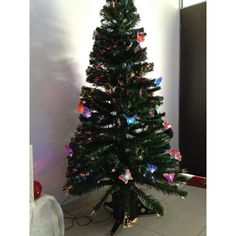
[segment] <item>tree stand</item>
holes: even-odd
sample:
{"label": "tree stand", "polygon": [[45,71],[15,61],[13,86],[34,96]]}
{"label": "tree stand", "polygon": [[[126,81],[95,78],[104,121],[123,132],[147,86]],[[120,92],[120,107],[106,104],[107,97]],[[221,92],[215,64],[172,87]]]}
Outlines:
{"label": "tree stand", "polygon": [[124,195],[122,191],[118,191],[112,194],[112,202],[108,202],[104,204],[107,208],[113,211],[113,216],[115,220],[115,222],[113,226],[111,231],[111,235],[113,235],[121,224],[124,222],[125,226],[128,226],[128,221],[131,221],[135,219],[139,215],[157,214],[156,213],[144,206],[140,200],[138,198],[136,193],[132,191],[130,195],[130,217],[127,219],[125,219],[124,204]]}

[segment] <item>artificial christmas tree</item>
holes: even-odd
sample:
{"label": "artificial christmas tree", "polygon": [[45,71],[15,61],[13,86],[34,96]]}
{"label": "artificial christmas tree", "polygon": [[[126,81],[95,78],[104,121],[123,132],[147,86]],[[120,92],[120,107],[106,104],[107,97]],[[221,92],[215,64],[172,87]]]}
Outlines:
{"label": "artificial christmas tree", "polygon": [[141,189],[140,185],[149,186],[166,194],[173,194],[184,197],[188,194],[178,188],[178,184],[184,182],[185,178],[179,175],[176,163],[181,160],[181,153],[170,148],[170,140],[173,134],[170,124],[164,120],[165,113],[159,112],[157,108],[163,103],[163,97],[156,94],[160,87],[162,78],[148,78],[144,75],[153,70],[154,64],[146,62],[147,58],[146,48],[142,48],[142,43],[145,39],[146,34],[143,28],[135,28],[140,19],[132,0],[107,0],[105,5],[101,11],[101,26],[95,29],[93,37],[94,41],[93,50],[90,55],[90,65],[87,69],[87,81],[91,85],[82,87],[77,109],[80,114],[80,123],[69,145],[65,147],[68,155],[67,182],[63,188],[67,194],[80,195],[96,190],[105,186],[109,186],[104,195],[94,208],[95,213],[104,204],[109,196],[113,194],[114,205],[118,205],[113,214],[119,225],[124,219],[126,225],[138,215],[138,202],[143,204],[153,213],[164,215],[164,210],[159,201],[148,195]]}

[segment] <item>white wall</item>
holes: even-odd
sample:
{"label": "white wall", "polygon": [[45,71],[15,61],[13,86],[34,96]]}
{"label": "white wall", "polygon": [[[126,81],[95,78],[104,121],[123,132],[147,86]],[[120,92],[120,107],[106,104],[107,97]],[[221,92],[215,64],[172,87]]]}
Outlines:
{"label": "white wall", "polygon": [[[76,108],[81,86],[86,82],[85,71],[89,63],[89,55],[93,44],[92,35],[95,28],[100,25],[100,19],[99,12],[106,0],[31,0],[31,18],[30,73],[30,141],[33,146],[34,168],[34,178],[42,183],[44,192],[55,196],[60,201],[65,198],[61,187],[65,183],[66,161],[66,156],[64,152],[64,144],[68,143],[78,124],[78,116]],[[147,37],[143,46],[147,46],[149,62],[154,62],[155,72],[146,76],[151,77],[164,76],[161,93],[164,97],[164,104],[161,110],[167,113],[166,119],[170,121],[174,130],[173,147],[178,148],[178,86],[179,64],[179,19],[178,0],[149,0],[145,2],[141,0],[134,0],[141,18],[140,26],[144,27]]]}
{"label": "white wall", "polygon": [[201,3],[207,1],[205,0],[183,0],[182,8],[183,6],[183,8],[193,5]]}
{"label": "white wall", "polygon": [[163,76],[163,81],[161,85],[162,89],[158,93],[164,96],[164,103],[160,110],[166,112],[166,119],[171,123],[174,133],[174,137],[171,142],[174,148],[178,148],[178,115],[179,105],[178,101],[179,87],[179,35],[180,31],[179,10],[179,0],[149,0],[145,3],[141,0],[136,0],[135,3],[141,18],[140,26],[144,27],[145,31],[147,34],[145,42],[142,46],[147,46],[148,58],[148,62],[154,62],[154,72],[147,74],[148,77],[152,77]]}

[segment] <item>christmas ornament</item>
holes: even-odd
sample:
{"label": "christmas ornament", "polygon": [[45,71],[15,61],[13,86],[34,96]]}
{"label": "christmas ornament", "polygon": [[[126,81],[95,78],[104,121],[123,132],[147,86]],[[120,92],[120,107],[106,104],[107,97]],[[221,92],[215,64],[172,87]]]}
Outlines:
{"label": "christmas ornament", "polygon": [[169,155],[172,157],[176,156],[175,155],[175,151],[176,153],[175,149],[171,149],[170,151],[169,149]]}
{"label": "christmas ornament", "polygon": [[157,78],[159,79],[155,79],[154,84],[156,86],[160,86],[160,85],[162,81],[162,77]]}
{"label": "christmas ornament", "polygon": [[141,88],[139,92],[139,97],[141,98],[143,94],[143,90]]}
{"label": "christmas ornament", "polygon": [[115,49],[117,46],[114,44],[109,46],[105,49],[110,50]]}
{"label": "christmas ornament", "polygon": [[87,74],[91,72],[92,68],[91,70],[91,67],[88,67],[86,70],[86,72]]}
{"label": "christmas ornament", "polygon": [[95,66],[95,68],[99,70],[102,69],[102,64],[101,63],[97,63]]}
{"label": "christmas ornament", "polygon": [[169,152],[169,154],[171,158],[175,158],[176,160],[181,161],[182,160],[182,156],[180,152],[174,149],[171,149]]}
{"label": "christmas ornament", "polygon": [[169,183],[173,183],[175,175],[175,173],[163,173],[163,175],[166,179],[168,182]]}
{"label": "christmas ornament", "polygon": [[72,171],[70,172],[74,173],[78,172],[78,169],[74,168],[70,170]]}
{"label": "christmas ornament", "polygon": [[130,219],[130,223],[134,224],[138,222],[138,218],[136,217],[135,219],[131,220]]}
{"label": "christmas ornament", "polygon": [[112,93],[112,86],[108,83],[106,83],[105,86],[104,86],[107,91],[107,92]]}
{"label": "christmas ornament", "polygon": [[148,114],[151,118],[152,117],[154,116],[154,112],[153,111],[149,111]]}
{"label": "christmas ornament", "polygon": [[128,125],[130,125],[135,124],[136,120],[136,115],[135,115],[131,117],[127,117],[127,116],[123,114],[123,115],[126,119]]}
{"label": "christmas ornament", "polygon": [[139,160],[143,160],[143,156],[139,155],[138,158]]}
{"label": "christmas ornament", "polygon": [[40,197],[42,190],[42,186],[39,182],[34,180],[34,199],[36,199]]}
{"label": "christmas ornament", "polygon": [[178,151],[175,155],[175,159],[179,161],[182,161],[182,156],[180,152]]}
{"label": "christmas ornament", "polygon": [[170,122],[164,121],[163,124],[163,130],[165,134],[167,134],[171,139],[173,136],[173,131],[170,124],[168,123]]}
{"label": "christmas ornament", "polygon": [[120,126],[121,125],[121,121],[119,117],[117,120],[117,124]]}
{"label": "christmas ornament", "polygon": [[117,1],[118,0],[113,0],[112,3],[113,8],[115,8]]}
{"label": "christmas ornament", "polygon": [[137,42],[140,43],[144,41],[144,34],[141,32],[137,31]]}
{"label": "christmas ornament", "polygon": [[171,128],[171,124],[170,126],[169,122],[165,121],[163,123],[163,127],[164,129],[168,129]]}
{"label": "christmas ornament", "polygon": [[63,190],[67,196],[68,195],[71,193],[69,193],[70,191],[71,188],[72,190],[72,185],[68,185],[70,186],[63,186]]}
{"label": "christmas ornament", "polygon": [[97,33],[97,32],[98,31],[94,30],[92,39],[95,40]]}
{"label": "christmas ornament", "polygon": [[152,164],[148,163],[147,165],[147,169],[152,173],[153,173],[157,170],[157,166],[156,166]]}
{"label": "christmas ornament", "polygon": [[86,173],[80,173],[80,176],[89,176],[90,175],[89,172],[84,172]]}
{"label": "christmas ornament", "polygon": [[126,184],[128,183],[128,181],[133,179],[129,170],[130,169],[126,169],[125,172],[125,174],[120,175],[119,178],[121,180]]}
{"label": "christmas ornament", "polygon": [[64,147],[66,151],[67,155],[72,156],[73,155],[73,151],[68,145],[64,145]]}
{"label": "christmas ornament", "polygon": [[[77,106],[77,110],[80,114],[81,112],[83,116],[87,118],[91,117],[91,112],[88,107],[84,106],[84,105],[80,100]],[[95,81],[97,78],[96,76]],[[99,77],[98,79],[100,79]]]}
{"label": "christmas ornament", "polygon": [[77,111],[80,113],[82,113],[84,109],[84,106],[82,102],[80,100],[77,106]]}
{"label": "christmas ornament", "polygon": [[82,115],[86,118],[90,118],[91,116],[91,112],[89,108],[85,106],[84,107]]}
{"label": "christmas ornament", "polygon": [[78,181],[76,182],[81,182],[86,180],[86,177],[84,176],[78,175],[73,178],[76,180]]}

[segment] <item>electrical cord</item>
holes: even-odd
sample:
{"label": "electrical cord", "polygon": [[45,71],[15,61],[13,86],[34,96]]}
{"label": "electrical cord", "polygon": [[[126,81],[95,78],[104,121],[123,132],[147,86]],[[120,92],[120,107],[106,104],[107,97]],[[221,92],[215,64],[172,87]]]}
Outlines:
{"label": "electrical cord", "polygon": [[[92,223],[93,224],[101,223],[106,221],[111,217],[112,213],[108,215],[109,216],[104,219],[95,221],[94,220],[91,216],[80,213],[76,214],[72,214],[68,211],[66,211],[62,205],[70,199],[71,195],[70,195],[60,203],[62,209],[64,214],[64,219],[68,219],[71,220],[71,224],[70,226],[65,228],[65,230],[68,230],[74,227],[75,226],[74,223],[75,223],[79,226],[86,226]],[[78,221],[81,219],[87,219],[88,222],[84,223],[83,224]],[[66,216],[67,215],[69,216]]]}

